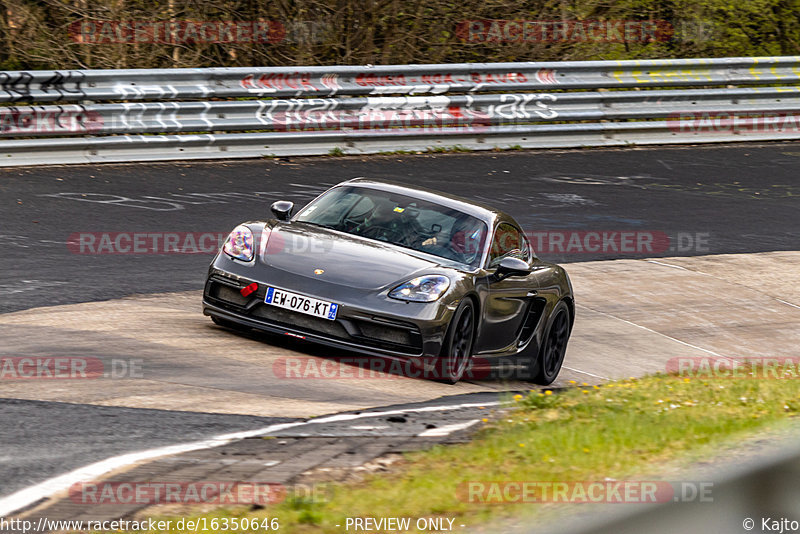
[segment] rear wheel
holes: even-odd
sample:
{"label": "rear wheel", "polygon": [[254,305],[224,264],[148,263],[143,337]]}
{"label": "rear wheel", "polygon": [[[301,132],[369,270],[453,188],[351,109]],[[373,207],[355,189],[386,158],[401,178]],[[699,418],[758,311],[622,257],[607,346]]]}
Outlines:
{"label": "rear wheel", "polygon": [[455,384],[461,379],[471,360],[475,328],[475,308],[471,300],[465,298],[456,311],[449,325],[445,346],[441,360],[441,381],[451,384]]}
{"label": "rear wheel", "polygon": [[533,377],[534,382],[541,385],[549,385],[556,379],[562,366],[570,333],[570,313],[565,301],[560,301],[551,313],[549,326],[545,334],[537,363],[538,371]]}

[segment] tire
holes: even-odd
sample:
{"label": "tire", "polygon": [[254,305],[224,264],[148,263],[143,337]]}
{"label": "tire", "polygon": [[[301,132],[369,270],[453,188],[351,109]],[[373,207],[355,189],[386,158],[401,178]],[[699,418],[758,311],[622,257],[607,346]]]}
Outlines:
{"label": "tire", "polygon": [[440,358],[440,376],[439,381],[454,385],[461,379],[470,363],[472,356],[472,352],[475,334],[475,324],[476,318],[475,307],[470,299],[465,298],[455,312],[448,328],[444,349]]}
{"label": "tire", "polygon": [[250,328],[248,327],[232,321],[220,318],[215,316],[210,316],[213,323],[219,326],[242,332],[250,331]]}
{"label": "tire", "polygon": [[549,385],[556,379],[562,366],[570,334],[570,310],[563,300],[558,302],[551,314],[549,324],[544,337],[536,366],[537,370],[533,377],[533,382],[540,385]]}

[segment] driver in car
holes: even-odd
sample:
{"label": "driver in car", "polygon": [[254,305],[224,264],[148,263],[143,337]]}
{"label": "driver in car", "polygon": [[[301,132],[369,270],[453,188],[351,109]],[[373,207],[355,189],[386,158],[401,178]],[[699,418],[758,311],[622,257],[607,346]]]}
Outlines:
{"label": "driver in car", "polygon": [[415,208],[398,206],[392,203],[382,203],[377,205],[365,220],[355,228],[354,233],[367,237],[414,248],[429,249],[438,248],[445,256],[470,263],[480,251],[480,247],[483,236],[483,223],[471,217],[455,221],[451,229],[449,243],[440,237],[441,233],[437,231],[435,235],[423,238],[425,233],[422,227],[416,219],[414,212],[418,213]]}
{"label": "driver in car", "polygon": [[[449,249],[457,258],[471,262],[480,251],[483,229],[483,224],[475,219],[470,218],[458,220],[454,223],[450,233]],[[438,236],[433,236],[422,242],[422,247],[436,246],[440,243]]]}

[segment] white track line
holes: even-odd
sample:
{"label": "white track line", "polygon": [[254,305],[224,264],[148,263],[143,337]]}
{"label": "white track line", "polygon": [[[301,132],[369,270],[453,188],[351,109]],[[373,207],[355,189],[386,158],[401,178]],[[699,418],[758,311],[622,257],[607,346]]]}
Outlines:
{"label": "white track line", "polygon": [[792,307],[800,309],[800,306],[797,305],[783,300],[778,298],[775,298],[777,301]]}
{"label": "white track line", "polygon": [[611,380],[611,378],[599,375],[573,368],[562,365],[562,368],[565,369],[575,372],[583,374],[597,378],[605,380]]}
{"label": "white track line", "polygon": [[446,436],[454,432],[468,428],[479,422],[479,418],[465,422],[426,430],[416,436],[421,437],[439,437]]}
{"label": "white track line", "polygon": [[6,517],[15,511],[28,506],[50,496],[68,489],[76,483],[89,482],[109,472],[140,462],[165,456],[221,446],[233,441],[256,436],[265,431],[271,432],[296,426],[303,423],[283,423],[252,431],[220,435],[204,440],[129,453],[109,458],[52,478],[18,491],[0,500],[0,517]]}
{"label": "white track line", "polygon": [[[687,271],[694,272],[699,272],[697,271],[693,271],[682,266],[675,265],[667,263],[654,260],[647,260],[648,263],[651,263],[669,267]],[[706,274],[704,273],[699,273],[702,274]]]}
{"label": "white track line", "polygon": [[588,306],[580,304],[575,305],[600,314],[626,323],[630,325],[647,331],[681,344],[707,353],[721,358],[725,358],[734,361],[734,359],[727,356],[724,356],[710,350],[691,344],[649,328],[621,318],[609,313],[594,309]]}
{"label": "white track line", "polygon": [[457,405],[432,406],[355,414],[341,414],[318,418],[307,421],[275,424],[264,428],[220,435],[203,440],[157,448],[115,456],[74,470],[20,490],[6,497],[0,499],[0,517],[7,517],[14,512],[60,492],[68,490],[73,484],[91,481],[112,471],[144,461],[166,456],[222,446],[233,441],[260,436],[299,426],[352,420],[413,412],[427,412],[450,411],[459,409],[501,405],[495,401],[483,403],[469,403]]}
{"label": "white track line", "polygon": [[[646,260],[647,262],[669,267],[679,269],[706,276],[709,276],[719,280],[731,283],[746,288],[755,290],[754,288],[713,275],[705,272],[667,263],[654,260]],[[770,295],[764,294],[766,296],[789,306],[800,309],[800,306]]]}
{"label": "white track line", "polygon": [[430,412],[449,411],[467,408],[475,408],[489,406],[496,406],[502,404],[508,404],[495,401],[484,403],[473,403],[456,405],[436,406],[427,406],[419,408],[409,409],[398,409],[389,411],[377,412],[371,412],[355,414],[339,414],[299,423],[291,423],[294,424],[301,424],[321,423],[345,421],[370,417],[379,417],[389,415],[401,414],[411,412]]}

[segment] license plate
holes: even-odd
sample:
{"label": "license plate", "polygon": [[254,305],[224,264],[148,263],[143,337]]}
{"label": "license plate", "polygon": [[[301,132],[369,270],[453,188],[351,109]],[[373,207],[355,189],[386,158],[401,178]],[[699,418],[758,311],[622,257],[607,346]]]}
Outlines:
{"label": "license plate", "polygon": [[266,292],[265,303],[298,312],[330,320],[335,320],[338,309],[338,304],[325,301],[301,295],[272,287],[268,287]]}

